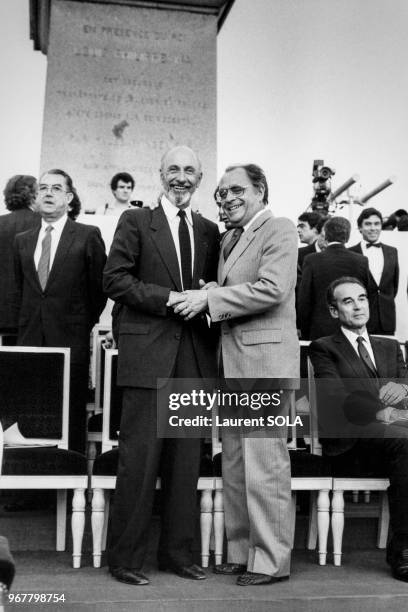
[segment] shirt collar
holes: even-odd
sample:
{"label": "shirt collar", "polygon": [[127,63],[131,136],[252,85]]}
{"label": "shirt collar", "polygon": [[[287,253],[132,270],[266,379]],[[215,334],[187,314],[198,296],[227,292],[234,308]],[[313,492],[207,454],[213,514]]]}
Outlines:
{"label": "shirt collar", "polygon": [[[179,209],[175,205],[171,203],[169,199],[163,194],[161,198],[161,203],[165,214],[167,218],[171,221],[175,219],[178,215]],[[186,217],[191,226],[193,224],[191,207],[190,205],[184,209],[185,213],[186,213]]]}
{"label": "shirt collar", "polygon": [[367,343],[370,344],[370,342],[367,330],[366,329],[363,333],[359,334],[351,330],[347,329],[343,326],[341,326],[341,330],[342,332],[353,346],[356,342],[359,336],[362,336]]}
{"label": "shirt collar", "polygon": [[62,231],[63,228],[67,220],[68,216],[69,215],[65,214],[62,217],[57,220],[51,222],[47,222],[43,218],[41,224],[41,229],[44,230],[50,225],[55,229],[53,230]]}
{"label": "shirt collar", "polygon": [[248,222],[248,223],[243,226],[243,231],[246,232],[256,219],[262,215],[265,211],[265,208],[261,209],[263,210],[259,210]]}

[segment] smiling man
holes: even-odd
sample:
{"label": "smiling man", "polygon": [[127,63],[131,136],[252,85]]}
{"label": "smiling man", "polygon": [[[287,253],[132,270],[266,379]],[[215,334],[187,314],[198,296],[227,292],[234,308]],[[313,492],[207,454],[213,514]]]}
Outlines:
{"label": "smiling man", "polygon": [[374,208],[367,208],[362,211],[357,220],[358,227],[363,239],[359,244],[352,246],[349,250],[366,256],[369,262],[370,278],[370,318],[367,329],[373,334],[394,335],[396,326],[396,316],[395,299],[398,289],[399,275],[398,252],[396,248],[380,242],[380,238],[383,218],[380,212]]}
{"label": "smiling man", "polygon": [[215,376],[215,351],[217,337],[209,328],[205,317],[187,323],[170,308],[183,298],[181,292],[215,279],[219,248],[219,233],[216,225],[191,210],[191,198],[201,182],[201,163],[196,153],[186,146],[177,146],[168,151],[162,158],[160,173],[162,188],[157,207],[124,212],[119,221],[104,274],[104,286],[110,297],[122,305],[119,329],[118,384],[124,387],[119,444],[119,465],[111,525],[111,536],[108,559],[111,574],[119,581],[134,585],[145,585],[150,581],[141,571],[147,551],[148,533],[157,476],[162,477],[162,528],[158,554],[159,569],[171,571],[184,578],[199,580],[207,577],[202,569],[193,563],[192,546],[196,523],[196,490],[199,473],[200,439],[162,439],[157,437],[157,422],[156,391],[158,378],[211,378]]}
{"label": "smiling man", "polygon": [[[322,439],[323,453],[330,456],[334,475],[381,474],[391,479],[388,491],[392,534],[386,553],[394,578],[408,582],[408,428],[400,426],[407,422],[408,414],[407,406],[408,378],[407,371],[398,342],[392,339],[376,338],[368,335],[366,325],[369,318],[369,305],[365,286],[355,277],[342,277],[332,282],[327,291],[328,308],[332,317],[339,321],[341,328],[336,334],[318,339],[310,344],[310,354],[316,378],[324,380],[316,388],[323,391],[319,407],[319,419],[333,428],[333,424],[339,423],[338,432],[335,426],[330,433],[331,437]],[[343,410],[349,422],[359,426],[349,428],[338,416]],[[364,430],[363,425],[369,426],[370,430]]]}
{"label": "smiling man", "polygon": [[[218,198],[232,227],[223,240],[218,268],[218,287],[209,285],[200,291],[187,291],[183,302],[175,306],[175,311],[189,319],[207,309],[213,322],[221,322],[222,375],[227,379],[256,379],[263,389],[270,391],[275,389],[279,378],[278,389],[291,388],[299,372],[299,348],[296,329],[295,295],[297,253],[297,235],[295,226],[287,218],[275,218],[267,207],[268,201],[268,187],[264,171],[255,164],[228,166],[218,186]],[[237,582],[240,586],[263,585],[279,581],[289,576],[291,541],[290,516],[290,466],[285,430],[273,438],[263,428],[253,436],[245,436],[240,432],[228,434],[223,441],[222,461],[226,533],[228,542],[228,562],[215,567],[215,573],[233,575],[238,575]],[[288,396],[283,394],[280,408],[285,414]]]}
{"label": "smiling man", "polygon": [[16,306],[18,317],[18,344],[30,346],[69,347],[71,351],[70,388],[69,448],[83,452],[85,448],[86,416],[86,400],[88,380],[89,342],[91,329],[98,321],[106,302],[102,287],[102,274],[106,259],[105,248],[99,228],[75,222],[68,217],[74,206],[80,205],[71,177],[62,170],[54,169],[43,174],[40,179],[37,200],[37,209],[42,218],[41,227],[19,234],[15,240]]}

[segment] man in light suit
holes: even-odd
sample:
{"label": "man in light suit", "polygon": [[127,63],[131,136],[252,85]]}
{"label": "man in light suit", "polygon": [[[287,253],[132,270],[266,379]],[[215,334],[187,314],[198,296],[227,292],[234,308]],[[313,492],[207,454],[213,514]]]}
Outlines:
{"label": "man in light suit", "polygon": [[162,157],[160,173],[162,188],[158,206],[127,211],[122,214],[117,227],[104,274],[104,286],[109,296],[122,305],[119,327],[118,356],[118,384],[123,387],[123,402],[119,442],[119,464],[112,518],[108,561],[111,574],[119,581],[134,585],[148,585],[149,580],[141,571],[147,551],[148,535],[157,476],[162,477],[162,528],[158,553],[159,569],[171,571],[184,578],[200,580],[206,577],[202,569],[193,563],[192,546],[196,522],[196,491],[199,474],[200,439],[159,438],[157,434],[157,386],[159,378],[212,378],[216,375],[215,354],[217,336],[208,326],[206,316],[187,323],[173,312],[172,306],[180,300],[182,290],[215,280],[219,248],[219,232],[216,224],[191,211],[191,198],[202,178],[201,164],[195,152],[184,146],[176,146]]}
{"label": "man in light suit", "polygon": [[[219,184],[218,195],[230,223],[235,229],[227,233],[223,241],[218,268],[218,287],[207,285],[204,290],[187,292],[185,300],[174,308],[188,319],[207,309],[213,322],[221,322],[221,346],[223,376],[227,379],[263,379],[263,389],[290,388],[297,385],[293,380],[280,381],[278,386],[274,378],[293,379],[299,375],[299,349],[296,330],[295,297],[297,246],[296,227],[286,218],[275,218],[265,207],[268,202],[268,188],[266,178],[262,170],[254,164],[228,167]],[[274,438],[262,429],[247,437],[239,431],[229,434],[223,441],[223,468],[225,520],[228,543],[228,563],[215,567],[215,573],[238,575],[237,584],[244,586],[268,584],[288,577],[290,569],[291,534],[290,529],[290,464],[285,430]]]}
{"label": "man in light suit", "polygon": [[358,227],[363,239],[360,243],[350,247],[350,251],[366,256],[368,260],[370,273],[369,277],[370,283],[370,319],[367,326],[369,333],[385,335],[394,335],[396,326],[396,316],[395,299],[398,289],[399,275],[398,252],[396,248],[379,242],[383,220],[380,211],[374,208],[365,208],[360,214],[357,220]]}
{"label": "man in light suit", "polygon": [[74,222],[68,215],[77,196],[70,176],[62,170],[54,169],[43,174],[40,179],[37,206],[42,219],[41,226],[18,235],[15,241],[15,267],[16,285],[15,306],[18,313],[18,345],[33,346],[66,347],[71,348],[70,378],[69,448],[81,452],[85,451],[86,421],[86,400],[88,380],[90,333],[107,301],[102,289],[102,274],[106,259],[105,249],[99,228]]}
{"label": "man in light suit", "polygon": [[324,454],[331,456],[333,475],[361,475],[361,468],[363,473],[384,476],[390,479],[389,496],[392,537],[387,548],[387,559],[395,578],[408,582],[408,429],[403,425],[407,423],[408,374],[398,342],[392,339],[378,338],[368,335],[366,325],[369,318],[369,305],[366,288],[356,277],[342,277],[332,282],[327,291],[327,300],[331,316],[340,322],[342,328],[336,333],[312,342],[309,350],[316,378],[323,379],[317,387],[319,397],[319,422],[324,424],[327,437],[322,440]]}

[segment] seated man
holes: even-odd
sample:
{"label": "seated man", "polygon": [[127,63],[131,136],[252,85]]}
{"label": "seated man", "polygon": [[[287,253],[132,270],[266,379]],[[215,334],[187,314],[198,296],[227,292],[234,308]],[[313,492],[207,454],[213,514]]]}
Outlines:
{"label": "seated man", "polygon": [[[343,277],[332,282],[328,288],[327,299],[331,316],[339,321],[341,328],[337,333],[315,340],[310,346],[310,356],[314,367],[316,378],[323,379],[318,386],[318,392],[325,387],[323,409],[319,415],[319,422],[331,426],[330,439],[322,439],[324,453],[332,457],[334,472],[339,467],[344,472],[345,466],[359,463],[362,467],[388,477],[390,481],[389,497],[392,538],[388,546],[387,558],[395,578],[408,582],[408,429],[400,426],[408,416],[404,400],[408,391],[408,375],[399,345],[396,340],[368,336],[366,325],[369,318],[369,308],[366,288],[357,278]],[[347,431],[339,421],[337,412],[343,408],[351,429]],[[336,437],[336,423],[338,428]]]}

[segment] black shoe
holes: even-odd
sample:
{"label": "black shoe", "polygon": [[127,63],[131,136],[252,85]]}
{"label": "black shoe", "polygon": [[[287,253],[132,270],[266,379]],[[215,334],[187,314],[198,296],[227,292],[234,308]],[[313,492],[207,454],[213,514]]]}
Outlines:
{"label": "black shoe", "polygon": [[407,548],[393,554],[391,558],[387,558],[387,561],[390,563],[393,577],[399,580],[403,581],[408,582],[408,548]]}
{"label": "black shoe", "polygon": [[129,584],[136,585],[146,585],[150,583],[147,577],[141,573],[135,570],[118,566],[108,568],[111,574],[116,580]]}
{"label": "black shoe", "polygon": [[201,580],[206,579],[206,575],[202,568],[197,565],[193,564],[188,566],[184,566],[173,564],[169,565],[159,564],[159,571],[170,571],[183,578],[191,579],[196,580]]}
{"label": "black shoe", "polygon": [[234,575],[239,575],[245,573],[246,569],[246,565],[242,564],[234,563],[226,563],[222,564],[216,565],[213,567],[213,571],[215,574]]}
{"label": "black shoe", "polygon": [[247,571],[243,575],[239,576],[236,583],[241,586],[253,586],[270,584],[290,579],[289,576],[276,577],[260,573],[256,573]]}

